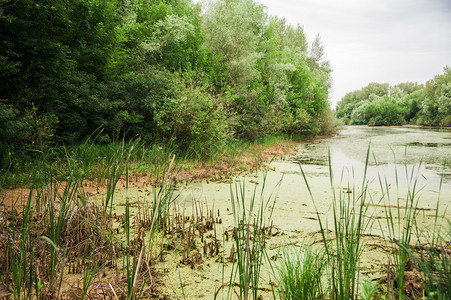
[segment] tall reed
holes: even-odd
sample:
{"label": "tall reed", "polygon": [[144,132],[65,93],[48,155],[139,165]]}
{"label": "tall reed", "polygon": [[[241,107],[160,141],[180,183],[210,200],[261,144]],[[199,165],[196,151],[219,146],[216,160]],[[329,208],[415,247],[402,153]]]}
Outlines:
{"label": "tall reed", "polygon": [[314,251],[311,246],[307,246],[301,253],[299,249],[292,249],[286,248],[282,250],[282,255],[281,262],[278,267],[279,278],[278,287],[279,295],[281,299],[300,300],[320,299],[325,297],[325,291],[322,284],[322,278],[326,265],[326,261],[325,252],[320,249],[319,251]]}
{"label": "tall reed", "polygon": [[124,171],[125,168],[126,170],[127,190],[128,188],[128,175],[129,169],[128,162],[133,151],[135,147],[133,144],[130,147],[129,145],[128,152],[125,146],[124,140],[121,144],[116,145],[116,146],[108,159],[106,166],[107,168],[106,189],[106,193],[104,203],[104,215],[105,217],[109,207],[109,212],[111,215],[116,186]]}
{"label": "tall reed", "polygon": [[126,245],[127,245],[125,257],[125,274],[127,281],[127,299],[132,299],[133,295],[133,278],[135,271],[135,257],[133,254],[133,250],[130,246],[131,239],[130,208],[128,199],[126,199],[126,206],[124,223],[124,227],[126,238]]}
{"label": "tall reed", "polygon": [[[421,176],[421,171],[422,161],[414,166],[405,165],[403,171],[407,184],[407,189],[404,202],[400,193],[402,193],[400,183],[401,178],[400,171],[395,163],[395,181],[396,195],[392,196],[391,186],[386,177],[379,176],[379,180],[381,188],[382,198],[384,201],[387,230],[381,230],[384,237],[394,244],[393,249],[389,258],[389,265],[388,270],[392,277],[395,285],[390,287],[400,299],[405,297],[405,271],[410,259],[409,250],[414,235],[418,228],[416,221],[419,210],[418,211],[419,192],[422,189],[418,187],[418,180]],[[394,201],[391,199],[395,197]]]}
{"label": "tall reed", "polygon": [[[11,222],[9,226],[7,222],[3,222],[4,227],[3,230],[12,240],[9,241],[6,246],[6,255],[4,279],[3,282],[8,284],[10,273],[12,278],[13,298],[18,299],[27,298],[32,296],[34,279],[36,275],[36,271],[33,263],[35,254],[33,250],[32,238],[30,230],[33,216],[32,203],[32,194],[30,191],[24,208],[18,207],[18,209],[22,209],[21,214],[16,214],[16,209],[14,204],[11,210]],[[20,237],[18,241],[16,241],[16,236]]]}
{"label": "tall reed", "polygon": [[[56,282],[54,280],[56,276],[57,268],[57,264],[60,258],[59,247],[64,228],[67,223],[69,214],[72,208],[73,202],[77,197],[81,184],[80,179],[72,176],[68,177],[64,185],[62,194],[59,193],[59,184],[54,182],[52,175],[52,171],[50,168],[49,172],[50,176],[49,179],[49,183],[46,191],[41,193],[40,196],[45,198],[45,201],[48,206],[47,212],[48,212],[48,223],[47,233],[48,237],[54,246],[50,247],[50,255],[49,270],[51,281],[51,286],[55,286]],[[59,290],[60,284],[58,284],[58,292]]]}
{"label": "tall reed", "polygon": [[[82,274],[82,289],[81,300],[83,300],[87,297],[89,298],[88,292],[91,285],[95,279],[98,275],[102,267],[102,262],[107,253],[100,252],[98,256],[91,254],[90,261],[85,263],[83,267]],[[92,237],[91,245],[89,245],[90,249],[95,251],[99,246],[102,240],[101,235],[96,237]]]}
{"label": "tall reed", "polygon": [[[249,200],[246,196],[246,186],[244,181],[242,184],[235,183],[234,189],[231,184],[230,191],[232,208],[232,212],[234,217],[234,234],[236,254],[236,261],[233,266],[230,278],[230,288],[237,274],[239,283],[239,292],[240,298],[246,300],[250,297],[257,300],[260,278],[261,266],[265,257],[266,240],[265,233],[265,224],[270,224],[271,219],[276,197],[271,194],[266,201],[263,194],[266,181],[266,174],[262,181],[260,193],[259,193],[256,185],[252,193]],[[269,215],[264,214],[270,209]],[[229,297],[231,290],[229,288]],[[277,187],[281,185],[279,182]]]}
{"label": "tall reed", "polygon": [[1,229],[6,239],[6,246],[4,259],[2,266],[1,276],[3,277],[2,282],[7,285],[11,283],[13,295],[14,299],[38,298],[41,290],[40,280],[37,275],[37,263],[36,250],[37,248],[34,228],[39,217],[38,212],[42,209],[37,207],[45,204],[40,201],[41,197],[41,192],[46,183],[45,179],[48,175],[47,162],[44,156],[35,165],[28,180],[30,182],[29,191],[25,203],[19,202],[23,195],[19,196],[13,200],[9,209],[3,204],[2,216],[3,220]]}
{"label": "tall reed", "polygon": [[418,245],[415,247],[410,247],[405,249],[417,270],[422,273],[421,277],[424,295],[432,299],[451,299],[451,251],[449,247],[451,239],[451,221],[446,218],[446,209],[443,213],[443,215],[439,215],[439,210],[441,201],[440,197],[443,178],[441,179],[440,185],[434,217],[434,225],[427,231],[418,230]]}
{"label": "tall reed", "polygon": [[[174,167],[175,155],[173,155],[172,159],[167,169],[163,172],[162,177],[161,185],[159,187],[157,182],[155,183],[153,196],[152,211],[150,225],[150,230],[148,244],[148,250],[149,248],[147,259],[149,262],[152,258],[152,253],[156,253],[156,255],[160,255],[157,253],[163,249],[161,244],[159,251],[158,248],[159,246],[155,244],[156,240],[157,230],[166,224],[166,220],[171,206],[175,201],[177,196],[174,196],[174,187],[175,183],[171,178],[174,174]],[[155,173],[158,175],[158,171]],[[156,248],[156,251],[152,251]]]}
{"label": "tall reed", "polygon": [[[369,161],[370,149],[370,145],[367,150],[362,183],[359,191],[357,186],[349,178],[343,194],[341,188],[338,196],[335,188],[334,177],[332,167],[331,157],[329,151],[329,176],[333,199],[332,200],[333,225],[331,229],[334,236],[328,235],[328,224],[321,219],[320,213],[316,207],[315,201],[302,166],[300,166],[302,175],[313,203],[315,207],[322,237],[323,244],[328,261],[330,270],[329,272],[331,287],[331,298],[336,299],[354,299],[358,293],[359,264],[364,245],[362,237],[370,223],[370,219],[366,217],[368,206],[367,207],[368,188],[367,173]],[[344,173],[342,170],[341,180],[343,180]]]}

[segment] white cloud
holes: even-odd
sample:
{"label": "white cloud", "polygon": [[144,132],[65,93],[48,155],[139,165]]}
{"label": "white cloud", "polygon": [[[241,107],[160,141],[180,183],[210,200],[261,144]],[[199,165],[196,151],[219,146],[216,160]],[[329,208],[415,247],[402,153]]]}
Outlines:
{"label": "white cloud", "polygon": [[299,24],[303,26],[310,42],[318,32],[325,46],[326,58],[331,62],[334,80],[334,88],[330,100],[335,103],[348,92],[359,89],[371,82],[388,82],[392,84],[408,81],[422,83],[441,73],[444,66],[451,63],[451,1],[447,0],[342,0],[338,1],[330,0],[257,0],[268,8],[269,14],[287,18],[288,22],[294,25]]}

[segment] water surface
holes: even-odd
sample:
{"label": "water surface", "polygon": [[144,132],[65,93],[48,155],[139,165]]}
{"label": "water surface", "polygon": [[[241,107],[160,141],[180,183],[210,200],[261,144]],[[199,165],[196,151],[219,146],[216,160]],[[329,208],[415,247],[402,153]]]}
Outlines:
{"label": "water surface", "polygon": [[[451,131],[401,127],[382,127],[346,126],[334,137],[299,145],[297,154],[282,160],[274,161],[270,164],[271,170],[265,174],[243,176],[234,179],[235,184],[244,184],[249,197],[256,187],[261,188],[265,176],[265,190],[264,197],[277,197],[273,218],[283,230],[301,233],[307,233],[318,229],[316,210],[327,217],[331,215],[331,200],[344,192],[359,194],[364,178],[369,182],[369,192],[374,205],[393,205],[399,200],[402,204],[407,198],[407,193],[415,190],[419,207],[426,213],[424,222],[429,223],[439,200],[439,213],[449,219],[450,214],[445,210],[451,203]],[[230,209],[230,184],[201,182],[189,186],[180,192],[179,204],[188,208],[192,206],[193,199],[204,201],[219,208]],[[313,195],[313,200],[306,185],[308,184]],[[384,214],[382,210],[374,214]]]}
{"label": "water surface", "polygon": [[[408,191],[416,191],[415,198],[419,206],[418,225],[423,231],[432,230],[436,213],[443,217],[445,221],[450,220],[450,214],[446,209],[451,203],[451,131],[427,130],[416,128],[376,128],[349,126],[343,128],[337,136],[299,145],[297,155],[271,162],[271,171],[232,178],[231,183],[198,182],[179,188],[178,207],[186,211],[186,215],[190,215],[190,210],[201,205],[205,211],[211,210],[220,212],[222,223],[216,225],[216,232],[220,237],[225,230],[231,231],[233,227],[230,190],[244,188],[246,201],[249,201],[255,191],[257,202],[263,194],[263,200],[275,199],[274,206],[272,200],[267,208],[267,217],[271,211],[273,223],[279,234],[266,242],[270,257],[277,254],[281,247],[288,245],[302,245],[319,238],[319,216],[325,226],[332,224],[333,213],[331,209],[334,197],[353,201],[359,197],[363,180],[368,181],[369,191],[367,216],[373,221],[366,233],[370,234],[373,243],[383,243],[383,233],[386,229],[386,212],[393,205],[404,205]],[[200,289],[215,291],[224,279],[222,274],[229,274],[232,264],[218,264],[211,260],[205,260],[201,274],[187,267],[167,272],[166,286],[168,293],[177,294],[182,298],[180,291],[179,276],[184,279],[185,292],[189,295],[198,295]],[[375,265],[382,266],[387,263],[385,253],[369,247],[363,255],[363,260],[360,266],[363,270],[373,270]],[[262,269],[262,283],[269,281],[271,271],[264,265]],[[223,243],[223,255],[227,256],[231,248],[231,241]],[[171,269],[169,262],[162,266],[162,270]],[[136,192],[138,197],[144,200],[146,196]],[[180,258],[175,254],[175,264]],[[307,185],[311,188],[312,198]],[[370,156],[367,161],[368,148]]]}

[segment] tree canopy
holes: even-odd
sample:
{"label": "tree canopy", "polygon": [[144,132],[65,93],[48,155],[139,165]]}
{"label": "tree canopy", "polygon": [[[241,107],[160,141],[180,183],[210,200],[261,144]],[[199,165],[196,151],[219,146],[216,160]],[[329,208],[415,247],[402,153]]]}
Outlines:
{"label": "tree canopy", "polygon": [[409,82],[401,83],[390,87],[388,83],[381,84],[377,83],[371,83],[367,86],[359,90],[351,92],[345,95],[338,104],[335,113],[337,117],[343,120],[346,124],[369,125],[375,126],[382,125],[401,125],[406,123],[433,126],[451,126],[451,67],[445,66],[443,74],[437,76],[423,84]]}
{"label": "tree canopy", "polygon": [[1,165],[6,165],[13,152],[17,156],[27,156],[36,151],[47,151],[55,145],[77,143],[95,135],[98,142],[107,142],[116,137],[134,138],[138,136],[148,142],[172,143],[182,151],[191,151],[201,156],[207,155],[232,138],[241,137],[253,139],[265,134],[278,133],[293,133],[316,134],[330,130],[328,93],[331,83],[329,62],[323,60],[324,48],[318,36],[309,44],[302,27],[289,25],[284,19],[269,16],[263,6],[252,0],[215,0],[203,5],[186,0],[28,0],[15,1],[0,0],[0,13],[0,131]]}

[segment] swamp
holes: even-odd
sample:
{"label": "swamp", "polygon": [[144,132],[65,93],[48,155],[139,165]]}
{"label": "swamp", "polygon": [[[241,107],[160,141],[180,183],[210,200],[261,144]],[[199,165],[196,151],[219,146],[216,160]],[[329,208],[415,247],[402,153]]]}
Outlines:
{"label": "swamp", "polygon": [[178,166],[169,158],[165,167],[156,171],[156,184],[134,186],[127,160],[133,147],[122,149],[111,161],[103,189],[89,189],[76,170],[63,181],[55,180],[52,169],[40,169],[39,178],[11,204],[4,204],[7,196],[4,191],[0,220],[1,296],[14,298],[113,299],[157,298],[162,299],[342,299],[358,298],[363,299],[422,298],[447,299],[450,290],[451,214],[446,208],[451,204],[451,132],[447,130],[426,129],[414,127],[380,127],[346,126],[335,136],[296,145],[296,154],[272,159],[266,170],[250,172],[218,180],[175,181]]}
{"label": "swamp", "polygon": [[[426,55],[415,46],[419,41],[438,51],[432,40],[444,42],[449,35],[437,32],[448,27],[449,11],[438,5],[419,3],[417,14],[406,20],[406,6],[393,1],[360,3],[334,2],[319,10],[316,1],[292,1],[286,5],[297,19],[273,14],[273,4],[282,9],[284,1],[242,0],[0,0],[0,299],[447,299],[451,299],[451,230],[449,209],[451,190],[451,76],[447,44],[442,49],[443,58],[432,64],[437,52]],[[349,28],[337,30],[338,35],[326,33],[354,19],[376,18],[373,29],[357,24],[367,36],[356,39]],[[313,31],[300,15],[314,9],[313,19],[324,23]],[[430,40],[419,39],[416,28],[428,20],[433,26],[424,31]],[[333,11],[356,15],[337,15],[336,22],[327,16]],[[376,51],[397,50],[385,58]],[[381,41],[395,30],[400,37]],[[330,37],[344,45],[335,49]],[[396,15],[395,23],[380,21]],[[329,58],[342,56],[344,64]],[[324,29],[325,41],[316,30]]]}

